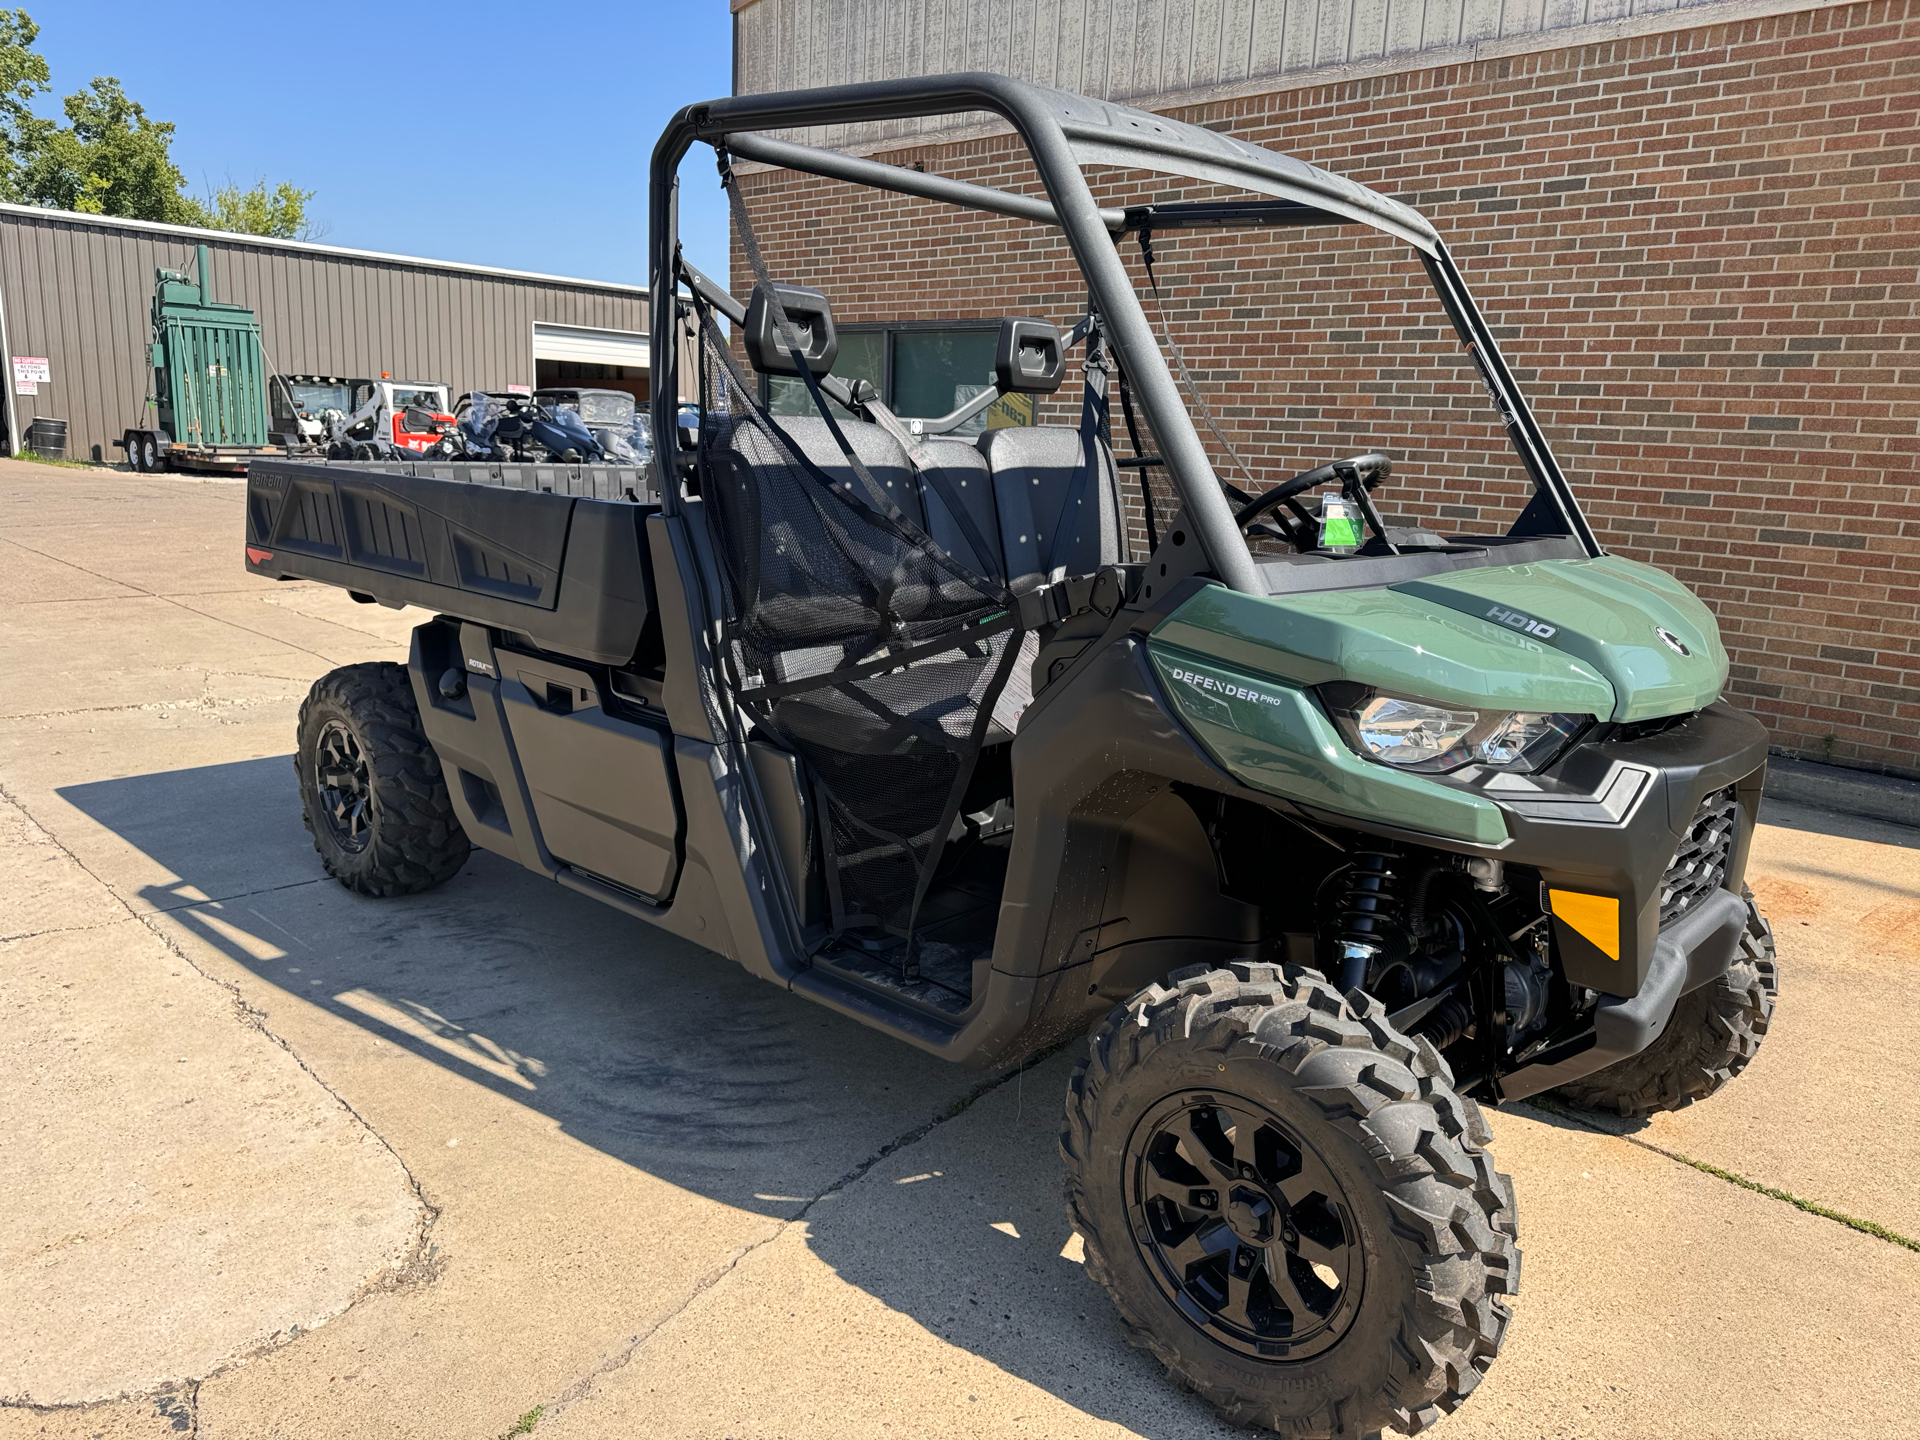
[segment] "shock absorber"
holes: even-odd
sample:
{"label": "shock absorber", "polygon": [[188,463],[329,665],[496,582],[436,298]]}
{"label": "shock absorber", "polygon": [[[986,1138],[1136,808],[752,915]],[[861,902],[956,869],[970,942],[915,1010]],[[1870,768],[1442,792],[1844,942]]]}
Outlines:
{"label": "shock absorber", "polygon": [[1342,991],[1365,987],[1369,971],[1406,954],[1409,947],[1403,902],[1398,889],[1402,859],[1394,848],[1384,847],[1354,852],[1352,863],[1336,877],[1337,888],[1326,933],[1338,966],[1338,982]]}

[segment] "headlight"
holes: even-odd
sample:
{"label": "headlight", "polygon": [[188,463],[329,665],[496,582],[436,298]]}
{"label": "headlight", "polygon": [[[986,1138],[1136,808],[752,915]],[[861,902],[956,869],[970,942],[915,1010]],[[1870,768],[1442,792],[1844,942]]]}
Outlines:
{"label": "headlight", "polygon": [[1539,770],[1552,762],[1594,718],[1583,714],[1493,711],[1452,707],[1435,702],[1383,694],[1350,682],[1320,687],[1319,696],[1349,744],[1363,756],[1400,769],[1425,773],[1445,773],[1474,763],[1521,773]]}

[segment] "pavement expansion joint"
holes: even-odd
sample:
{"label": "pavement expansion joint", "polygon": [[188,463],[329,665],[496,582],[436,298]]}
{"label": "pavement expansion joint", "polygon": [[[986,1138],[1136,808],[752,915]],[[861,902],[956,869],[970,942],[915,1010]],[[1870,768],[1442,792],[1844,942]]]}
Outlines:
{"label": "pavement expansion joint", "polygon": [[1740,1188],[1789,1205],[1806,1213],[1835,1222],[1847,1228],[1920,1254],[1920,1242],[1873,1221],[1850,1215],[1780,1188],[1774,1187],[1629,1134],[1609,1130],[1576,1111],[1536,1096],[1517,1102],[1578,1125],[1594,1134],[1622,1140]]}
{"label": "pavement expansion joint", "polygon": [[105,583],[117,585],[135,591],[137,595],[158,600],[277,645],[306,654],[330,666],[334,663],[327,656],[291,641],[242,624],[232,619],[187,604],[183,599],[149,590],[125,580],[121,580],[90,569],[64,557],[53,555],[11,539],[7,542],[50,562],[66,565]]}
{"label": "pavement expansion joint", "polygon": [[[0,783],[0,798],[23,813],[80,871],[90,877],[159,941],[174,959],[196,975],[228,993],[237,1019],[279,1047],[308,1078],[389,1154],[402,1173],[415,1206],[415,1223],[402,1259],[383,1268],[355,1290],[328,1320],[338,1319],[370,1296],[419,1289],[432,1284],[440,1275],[444,1258],[431,1236],[442,1210],[428,1199],[415,1172],[391,1143],[282,1036],[269,1025],[265,1012],[248,1002],[234,983],[209,973],[156,922],[171,911],[139,911],[33,814],[21,800]],[[200,1384],[234,1366],[290,1343],[309,1330],[296,1326],[218,1361],[206,1374],[187,1380],[194,1406],[193,1433],[197,1433],[197,1399]],[[88,1406],[141,1397],[129,1394],[88,1402]],[[314,880],[267,888],[278,891],[321,882]],[[48,1406],[35,1408],[65,1410],[88,1407]]]}
{"label": "pavement expansion joint", "polygon": [[857,1183],[883,1160],[915,1145],[939,1127],[961,1115],[980,1099],[1008,1084],[1021,1082],[1026,1072],[1048,1060],[1079,1037],[1075,1037],[1032,1056],[1012,1068],[979,1082],[939,1113],[891,1138],[802,1204],[793,1215],[781,1221],[764,1237],[736,1248],[722,1262],[700,1276],[678,1301],[667,1307],[591,1369],[564,1388],[555,1398],[536,1408],[544,1418],[551,1418],[590,1396],[596,1381],[623,1368],[660,1332],[704,1294],[721,1282],[753,1253],[778,1240],[793,1226],[804,1223],[815,1207]]}

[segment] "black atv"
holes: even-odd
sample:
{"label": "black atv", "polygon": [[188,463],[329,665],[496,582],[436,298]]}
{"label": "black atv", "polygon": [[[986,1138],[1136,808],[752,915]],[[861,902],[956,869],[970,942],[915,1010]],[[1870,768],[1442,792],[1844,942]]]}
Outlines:
{"label": "black atv", "polygon": [[[1770,933],[1742,886],[1767,753],[1762,727],[1721,699],[1728,664],[1711,614],[1667,575],[1603,552],[1439,235],[1412,209],[1292,159],[1169,119],[985,74],[711,101],[678,114],[656,148],[652,177],[654,494],[634,504],[279,462],[251,468],[247,568],[431,609],[406,666],[351,666],[319,681],[301,714],[296,764],[309,827],[327,870],[365,895],[403,895],[447,880],[476,843],[922,1049],[974,1066],[1010,1066],[1068,1040],[1085,1046],[1062,1129],[1070,1217],[1131,1335],[1232,1418],[1310,1437],[1418,1430],[1461,1403],[1499,1352],[1520,1270],[1511,1183],[1492,1167],[1481,1107],[1550,1090],[1632,1114],[1690,1103],[1740,1073],[1766,1030],[1776,988]],[[1373,227],[1410,247],[1500,416],[1532,496],[1504,533],[1445,536],[1383,517],[1393,460],[1369,450],[1251,489],[1218,477],[1116,246],[1167,235],[1272,227]],[[1002,320],[991,387],[942,418],[902,420],[867,383],[838,379],[831,299],[768,275],[732,168],[735,157],[1059,227],[1088,286],[1083,316]],[[765,132],[964,111],[998,113],[1027,142],[1044,200],[774,140]],[[675,173],[695,141],[714,147],[756,282],[745,308],[679,260]],[[1090,164],[1239,188],[1253,199],[1098,206],[1082,172]],[[954,434],[995,398],[1055,393],[1078,355],[1080,423]],[[774,417],[758,377],[797,379],[817,413]],[[1115,380],[1133,452],[1117,460],[1108,437]],[[683,326],[699,331],[701,374],[676,374]],[[698,429],[678,427],[676,396],[698,389]]]}

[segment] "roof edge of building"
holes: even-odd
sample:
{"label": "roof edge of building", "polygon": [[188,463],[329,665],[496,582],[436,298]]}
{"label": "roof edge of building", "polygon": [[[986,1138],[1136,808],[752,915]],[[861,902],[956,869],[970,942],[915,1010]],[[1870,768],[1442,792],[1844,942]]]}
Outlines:
{"label": "roof edge of building", "polygon": [[137,231],[175,236],[199,243],[218,242],[429,269],[643,296],[650,295],[648,286],[565,276],[456,261],[323,244],[319,242],[272,237],[21,204],[0,202],[0,215],[86,225],[101,229]]}
{"label": "roof edge of building", "polygon": [[[1550,53],[1654,34],[1708,29],[1787,14],[1846,8],[1861,0],[1709,0],[1709,3],[1505,37],[1495,37],[1427,49],[1405,51],[1357,62],[1270,72],[1233,81],[1157,93],[1096,97],[1161,113],[1210,104],[1354,82],[1388,75],[1411,74],[1536,53]],[[957,143],[1011,133],[1011,125],[998,119],[875,139],[865,138],[841,144],[805,139],[848,154],[866,156]],[[780,168],[736,161],[736,169],[745,174]]]}

